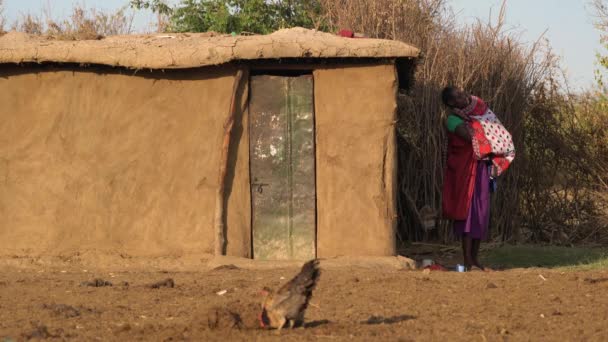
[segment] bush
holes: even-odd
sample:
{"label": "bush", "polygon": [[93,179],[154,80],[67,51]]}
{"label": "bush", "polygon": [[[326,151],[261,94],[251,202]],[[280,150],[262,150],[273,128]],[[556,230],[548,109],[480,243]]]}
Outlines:
{"label": "bush", "polygon": [[520,185],[521,191],[520,200],[522,221],[522,239],[531,242],[548,242],[554,244],[570,244],[576,242],[594,243],[592,242],[608,243],[608,226],[605,221],[607,198],[602,195],[606,190],[604,180],[606,173],[606,148],[608,128],[608,114],[600,110],[596,98],[590,94],[574,95],[565,95],[558,90],[559,85],[550,82],[535,92],[532,105],[525,119],[525,145],[523,165],[523,176]]}

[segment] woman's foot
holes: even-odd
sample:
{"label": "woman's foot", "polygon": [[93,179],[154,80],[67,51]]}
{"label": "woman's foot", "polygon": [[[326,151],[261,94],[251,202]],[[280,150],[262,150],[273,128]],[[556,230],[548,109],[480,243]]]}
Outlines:
{"label": "woman's foot", "polygon": [[493,270],[491,268],[485,267],[478,262],[474,262],[473,265],[473,267],[481,271],[488,272],[493,272]]}
{"label": "woman's foot", "polygon": [[482,265],[481,264],[478,260],[474,259],[472,265],[477,268],[483,271],[484,269],[485,271],[485,267]]}

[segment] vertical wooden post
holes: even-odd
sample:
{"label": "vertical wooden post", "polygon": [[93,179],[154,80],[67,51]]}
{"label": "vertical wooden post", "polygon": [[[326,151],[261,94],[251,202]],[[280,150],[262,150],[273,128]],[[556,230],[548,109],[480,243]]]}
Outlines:
{"label": "vertical wooden post", "polygon": [[237,95],[243,75],[243,70],[239,68],[235,76],[229,113],[224,126],[224,137],[220,157],[219,176],[216,197],[216,204],[214,222],[215,237],[214,250],[214,255],[224,255],[224,251],[226,240],[224,235],[225,229],[224,215],[225,189],[226,176],[229,158],[229,151],[232,129],[234,125],[238,99]]}

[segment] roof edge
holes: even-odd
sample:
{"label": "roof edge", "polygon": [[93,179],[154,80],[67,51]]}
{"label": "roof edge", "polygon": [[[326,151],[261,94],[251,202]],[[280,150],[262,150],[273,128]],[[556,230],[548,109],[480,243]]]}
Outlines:
{"label": "roof edge", "polygon": [[378,39],[345,38],[328,33],[300,28],[292,28],[277,31],[268,35],[237,36],[209,33],[190,33],[143,35],[111,36],[97,40],[79,40],[73,41],[57,40],[15,32],[10,32],[0,37],[0,64],[19,63],[43,63],[47,62],[104,65],[140,69],[182,69],[216,65],[237,61],[294,58],[311,58],[315,59],[348,58],[376,59],[397,58],[419,58],[420,49],[402,42]]}

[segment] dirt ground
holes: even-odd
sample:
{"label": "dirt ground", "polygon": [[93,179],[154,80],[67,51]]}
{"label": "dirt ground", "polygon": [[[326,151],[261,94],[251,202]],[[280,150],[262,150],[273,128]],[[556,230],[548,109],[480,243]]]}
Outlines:
{"label": "dirt ground", "polygon": [[424,272],[392,269],[375,269],[349,266],[324,269],[306,316],[305,328],[279,332],[258,329],[256,321],[260,289],[264,286],[277,287],[299,271],[297,267],[253,270],[227,265],[214,269],[192,272],[126,270],[116,271],[83,269],[82,266],[66,264],[57,269],[45,266],[25,267],[0,266],[0,339],[4,342],[32,339],[66,340],[207,340],[237,341],[266,340],[318,340],[465,341],[608,341],[608,270],[582,271],[566,271],[543,269],[518,269],[489,273]]}

